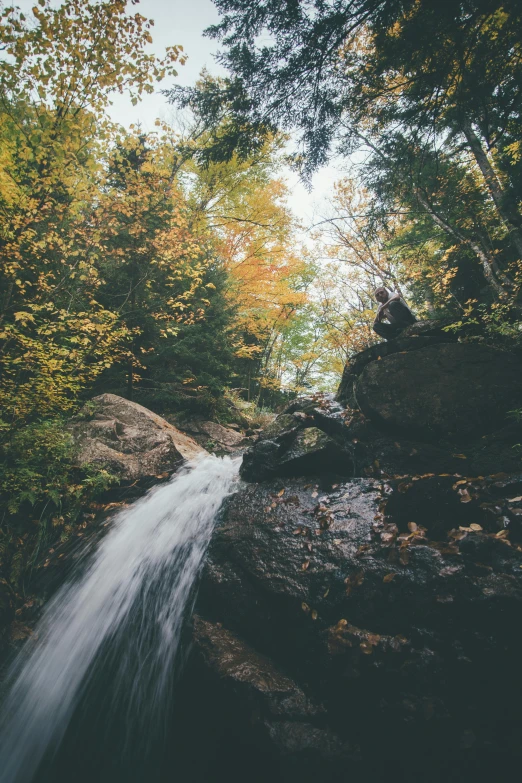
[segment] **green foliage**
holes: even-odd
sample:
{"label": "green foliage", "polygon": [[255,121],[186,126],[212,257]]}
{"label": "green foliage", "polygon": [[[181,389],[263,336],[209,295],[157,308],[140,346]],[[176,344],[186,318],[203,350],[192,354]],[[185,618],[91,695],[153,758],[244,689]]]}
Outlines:
{"label": "green foliage", "polygon": [[241,389],[226,389],[224,395],[223,405],[218,413],[220,422],[225,425],[228,423],[237,423],[246,428],[250,427],[251,429],[263,428],[273,421],[275,415],[271,410],[261,407],[254,401],[249,401],[245,399]]}
{"label": "green foliage", "polygon": [[[225,296],[226,273],[217,265],[207,267],[202,280],[201,295],[206,300],[200,304],[205,311],[205,317],[190,323],[180,324],[175,334],[162,337],[158,325],[152,320],[146,325],[146,313],[140,309],[136,315],[136,322],[140,327],[139,345],[144,348],[143,363],[139,381],[133,386],[133,398],[138,402],[160,413],[193,414],[203,415],[207,418],[214,415],[224,390],[233,373],[234,357],[230,334],[233,311]],[[128,397],[128,385],[126,381],[126,368],[114,365],[98,379],[95,389],[99,393],[108,391]],[[198,295],[193,300],[194,307],[199,308]]]}
{"label": "green foliage", "polygon": [[0,431],[0,559],[15,590],[25,568],[33,563],[42,548],[69,537],[82,508],[103,494],[117,479],[104,469],[93,465],[80,469],[75,467],[72,438],[64,427],[65,422],[57,419],[31,423],[13,432],[3,422]]}

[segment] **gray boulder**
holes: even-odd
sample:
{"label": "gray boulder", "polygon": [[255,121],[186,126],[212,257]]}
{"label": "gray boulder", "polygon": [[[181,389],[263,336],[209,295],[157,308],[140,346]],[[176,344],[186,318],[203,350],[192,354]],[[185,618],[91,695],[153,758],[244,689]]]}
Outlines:
{"label": "gray boulder", "polygon": [[154,478],[161,474],[173,472],[182,464],[206,452],[194,440],[181,432],[158,415],[140,405],[113,394],[103,394],[93,399],[69,424],[69,429],[73,437],[77,451],[76,460],[80,466],[91,463],[104,466],[121,480],[132,481]]}
{"label": "gray boulder", "polygon": [[232,451],[237,448],[244,438],[243,434],[231,428],[225,427],[216,422],[208,421],[192,421],[183,426],[184,431],[191,435],[202,446],[207,445],[209,440],[225,451]]}

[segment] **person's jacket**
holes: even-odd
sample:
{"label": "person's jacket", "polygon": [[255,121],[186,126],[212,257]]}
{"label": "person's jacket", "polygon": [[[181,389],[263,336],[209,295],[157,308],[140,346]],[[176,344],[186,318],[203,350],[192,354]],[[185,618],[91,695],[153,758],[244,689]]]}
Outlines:
{"label": "person's jacket", "polygon": [[393,299],[383,305],[383,311],[388,322],[396,326],[403,326],[405,327],[416,322],[416,318],[406,304],[402,299]]}

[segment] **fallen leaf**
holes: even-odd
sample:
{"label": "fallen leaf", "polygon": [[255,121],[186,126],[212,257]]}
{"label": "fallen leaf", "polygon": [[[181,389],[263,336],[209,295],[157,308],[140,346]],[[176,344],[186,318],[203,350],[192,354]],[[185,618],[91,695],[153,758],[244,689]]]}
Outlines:
{"label": "fallen leaf", "polygon": [[334,539],[333,543],[337,545],[341,544],[341,539]]}
{"label": "fallen leaf", "polygon": [[303,571],[308,569],[310,564],[310,560],[308,559],[303,562],[301,567]]}
{"label": "fallen leaf", "polygon": [[285,493],[285,488],[281,489],[277,494],[279,498],[280,497]]}
{"label": "fallen leaf", "polygon": [[318,492],[314,490],[311,494],[312,495],[310,496],[314,498],[318,496]]}
{"label": "fallen leaf", "polygon": [[483,529],[479,524],[473,523],[470,525],[471,530],[476,531],[482,531]]}
{"label": "fallen leaf", "polygon": [[510,498],[509,498],[507,502],[511,503],[518,502],[522,501],[522,496],[516,496],[518,497]]}
{"label": "fallen leaf", "polygon": [[301,605],[302,610],[305,612],[309,612],[310,610],[310,608],[308,604],[304,602]]}
{"label": "fallen leaf", "polygon": [[504,538],[508,536],[508,530],[504,529],[498,531],[495,535],[496,538]]}
{"label": "fallen leaf", "polygon": [[296,528],[298,529],[294,530],[292,534],[294,535],[298,535],[301,534],[302,530],[301,528]]}
{"label": "fallen leaf", "polygon": [[314,609],[311,613],[311,616],[312,620],[316,620],[318,617],[318,612],[315,610]]}
{"label": "fallen leaf", "polygon": [[467,456],[463,454],[453,454],[452,456],[455,458],[463,459],[467,459]]}
{"label": "fallen leaf", "polygon": [[326,588],[328,589],[324,592],[323,597],[324,598],[326,598],[328,596],[330,589],[331,588]]}
{"label": "fallen leaf", "polygon": [[408,528],[410,531],[411,532],[416,532],[418,529],[418,527],[416,523],[414,522],[409,522],[408,524]]}
{"label": "fallen leaf", "polygon": [[466,503],[471,502],[472,498],[467,489],[459,489],[460,499],[461,503]]}
{"label": "fallen leaf", "polygon": [[385,583],[388,583],[392,581],[396,575],[395,573],[390,573],[386,575],[385,575],[383,579],[384,584]]}
{"label": "fallen leaf", "polygon": [[381,540],[384,544],[390,543],[394,540],[395,536],[395,534],[390,532],[382,532],[381,535]]}

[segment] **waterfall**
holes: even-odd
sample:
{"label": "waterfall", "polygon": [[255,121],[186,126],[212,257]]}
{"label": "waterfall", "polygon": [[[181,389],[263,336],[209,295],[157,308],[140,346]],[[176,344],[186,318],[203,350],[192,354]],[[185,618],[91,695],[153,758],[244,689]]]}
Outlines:
{"label": "waterfall", "polygon": [[[74,577],[58,591],[48,605],[40,621],[12,668],[8,693],[0,721],[0,783],[24,783],[35,780],[42,762],[54,755],[75,716],[88,709],[89,699],[100,720],[119,723],[118,734],[130,751],[138,740],[143,745],[152,734],[157,735],[172,697],[173,676],[183,623],[194,602],[194,588],[222,500],[232,491],[238,470],[239,459],[205,456],[113,518],[110,530],[87,558],[81,574]],[[101,670],[105,679],[99,684]]]}

